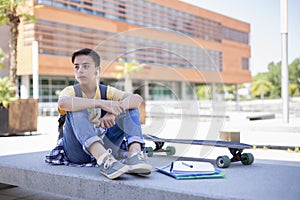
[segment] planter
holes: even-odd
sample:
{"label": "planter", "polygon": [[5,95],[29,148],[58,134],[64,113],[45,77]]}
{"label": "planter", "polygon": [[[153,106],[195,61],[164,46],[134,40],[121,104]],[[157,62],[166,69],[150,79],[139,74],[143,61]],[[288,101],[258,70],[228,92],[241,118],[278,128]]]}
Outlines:
{"label": "planter", "polygon": [[0,136],[3,133],[7,133],[8,131],[8,126],[9,122],[8,124],[9,119],[8,114],[8,109],[4,108],[1,107],[0,110],[0,123],[1,121],[0,128]]}
{"label": "planter", "polygon": [[30,132],[37,131],[37,127],[38,105],[38,100],[34,99],[20,99],[17,101],[9,104],[9,108],[7,109],[1,109],[0,112],[1,122],[5,123],[1,123],[0,134],[5,135],[14,135],[18,133]]}

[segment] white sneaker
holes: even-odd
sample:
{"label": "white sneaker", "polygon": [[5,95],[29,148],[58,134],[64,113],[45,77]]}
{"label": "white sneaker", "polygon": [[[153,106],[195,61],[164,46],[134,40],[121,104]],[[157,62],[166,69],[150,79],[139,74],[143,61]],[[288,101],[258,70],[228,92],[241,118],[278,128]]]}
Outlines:
{"label": "white sneaker", "polygon": [[138,153],[128,158],[127,157],[126,163],[129,167],[129,173],[140,174],[145,174],[147,175],[151,173],[152,167],[151,165],[146,163],[146,161],[145,157],[143,153]]}
{"label": "white sneaker", "polygon": [[122,175],[123,174],[128,172],[129,170],[129,166],[119,162],[111,155],[112,151],[111,149],[108,149],[107,152],[100,157],[97,162],[99,166],[101,173],[105,176],[110,179],[115,179]]}

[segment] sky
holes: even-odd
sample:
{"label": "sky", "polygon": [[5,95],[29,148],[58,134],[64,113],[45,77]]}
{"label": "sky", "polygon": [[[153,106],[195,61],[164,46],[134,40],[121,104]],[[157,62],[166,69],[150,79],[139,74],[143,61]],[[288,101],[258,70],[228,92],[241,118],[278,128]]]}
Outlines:
{"label": "sky", "polygon": [[[250,44],[251,48],[250,69],[253,76],[260,72],[268,72],[268,64],[272,62],[277,62],[281,61],[281,44],[280,21],[280,0],[181,0],[183,1],[214,12],[236,19],[246,22],[250,24]],[[288,0],[288,62],[289,64],[297,58],[300,58],[300,0]]]}

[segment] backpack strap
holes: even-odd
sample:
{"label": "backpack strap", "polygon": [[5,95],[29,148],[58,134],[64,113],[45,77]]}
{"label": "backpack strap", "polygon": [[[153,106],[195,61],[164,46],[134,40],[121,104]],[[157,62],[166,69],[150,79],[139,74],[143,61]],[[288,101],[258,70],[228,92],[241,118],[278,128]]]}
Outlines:
{"label": "backpack strap", "polygon": [[[102,100],[106,100],[107,98],[107,86],[102,84],[99,84],[99,86],[101,97]],[[103,117],[107,112],[102,109],[101,110],[101,117]]]}
{"label": "backpack strap", "polygon": [[79,84],[75,84],[73,87],[75,92],[75,96],[78,97],[82,97],[82,92]]}
{"label": "backpack strap", "polygon": [[[58,139],[62,138],[63,136],[63,127],[65,122],[66,114],[60,114],[58,121],[59,125],[58,126],[58,130],[59,134]],[[77,84],[73,86],[75,92],[75,96],[78,97],[82,97],[82,92],[79,84]]]}
{"label": "backpack strap", "polygon": [[58,121],[59,126],[58,124],[58,130],[59,134],[58,139],[62,138],[63,136],[63,128],[65,121],[65,119],[66,115],[64,114],[60,114]]}

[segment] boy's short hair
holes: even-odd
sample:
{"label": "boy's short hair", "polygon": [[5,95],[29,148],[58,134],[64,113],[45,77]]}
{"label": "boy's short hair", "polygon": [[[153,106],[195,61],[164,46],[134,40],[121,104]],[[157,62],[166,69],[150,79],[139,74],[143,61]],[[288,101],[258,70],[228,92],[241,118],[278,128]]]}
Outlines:
{"label": "boy's short hair", "polygon": [[91,49],[87,48],[83,48],[83,49],[78,50],[72,53],[72,63],[74,64],[75,57],[81,55],[87,55],[91,57],[92,57],[93,61],[95,62],[96,66],[100,66],[100,58],[99,54],[95,51]]}

